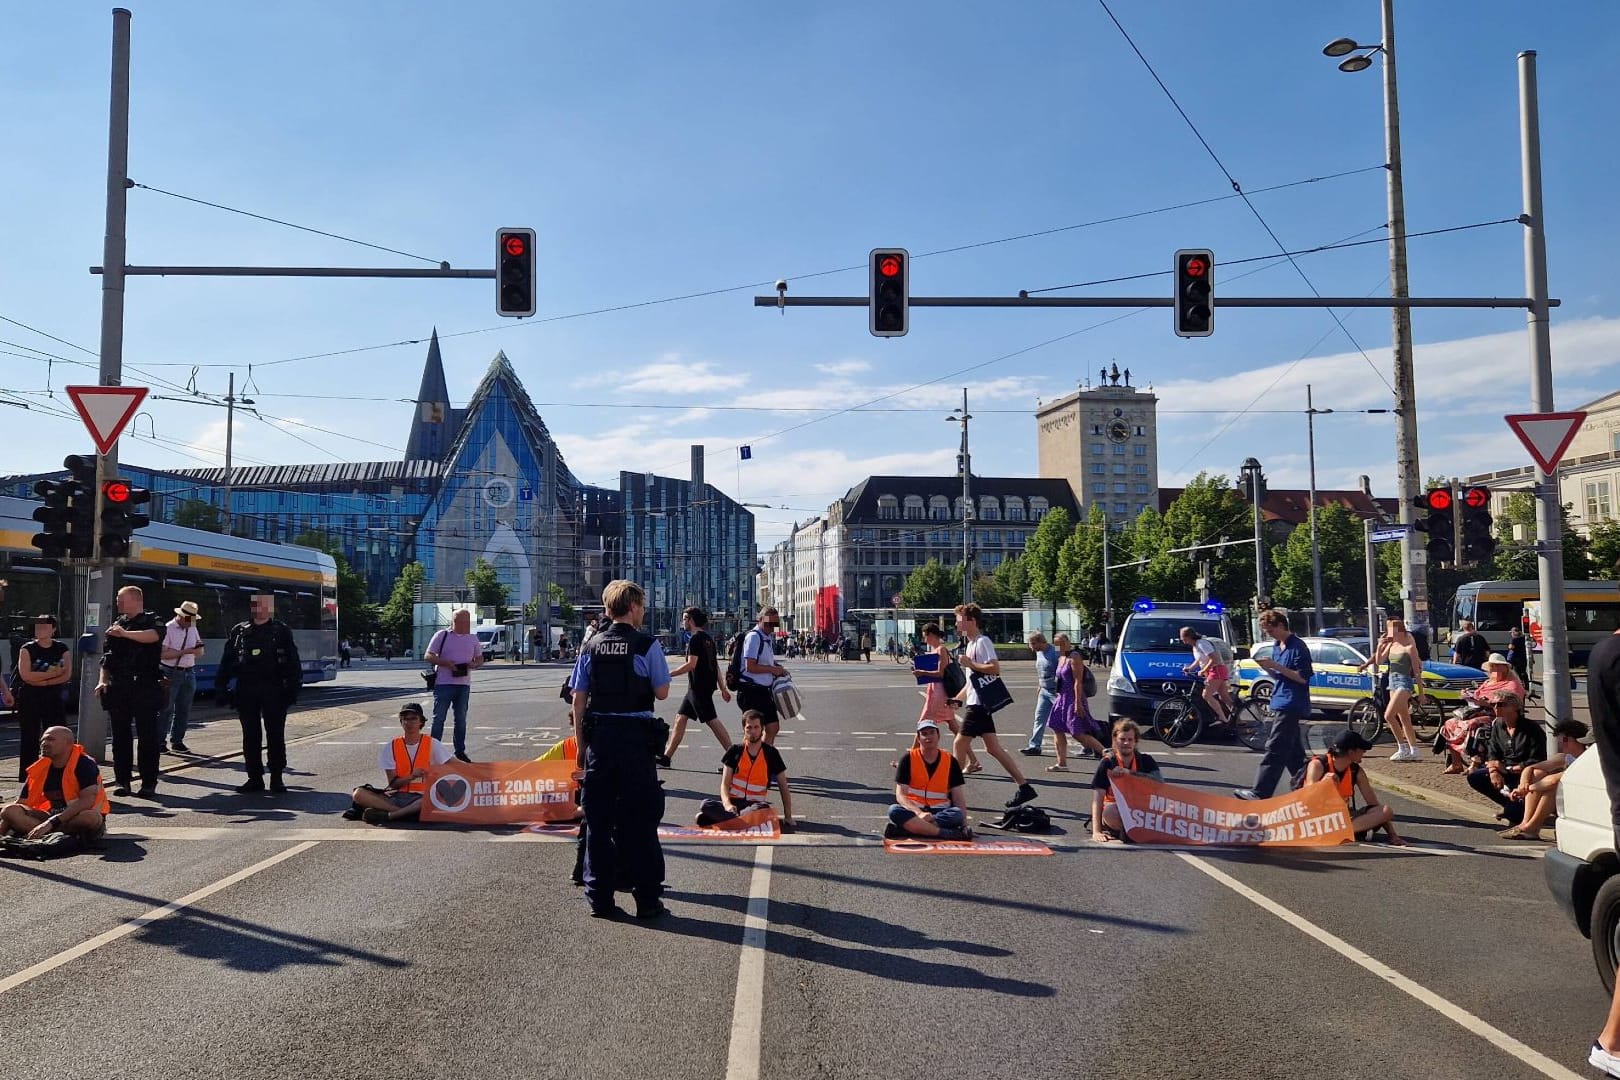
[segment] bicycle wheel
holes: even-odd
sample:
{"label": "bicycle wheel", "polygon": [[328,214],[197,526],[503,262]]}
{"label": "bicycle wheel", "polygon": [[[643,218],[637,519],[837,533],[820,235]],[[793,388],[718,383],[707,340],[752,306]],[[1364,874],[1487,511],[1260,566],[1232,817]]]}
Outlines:
{"label": "bicycle wheel", "polygon": [[1351,706],[1346,715],[1347,725],[1349,729],[1361,735],[1370,742],[1376,742],[1383,728],[1383,717],[1378,705],[1371,697],[1359,699]]}
{"label": "bicycle wheel", "polygon": [[1244,746],[1253,751],[1263,750],[1270,733],[1271,723],[1262,707],[1251,700],[1242,700],[1237,705],[1232,716],[1232,727],[1234,735]]}
{"label": "bicycle wheel", "polygon": [[1158,738],[1168,746],[1175,748],[1187,746],[1196,740],[1202,729],[1203,719],[1190,699],[1183,697],[1171,697],[1160,703],[1153,714],[1152,727]]}
{"label": "bicycle wheel", "polygon": [[1432,695],[1426,695],[1420,704],[1414,697],[1411,703],[1410,716],[1416,738],[1426,742],[1432,740],[1446,719],[1446,708]]}

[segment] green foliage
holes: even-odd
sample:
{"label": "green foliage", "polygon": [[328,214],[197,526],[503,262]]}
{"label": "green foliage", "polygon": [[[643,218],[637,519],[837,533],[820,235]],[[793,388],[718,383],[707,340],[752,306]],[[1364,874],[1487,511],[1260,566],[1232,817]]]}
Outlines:
{"label": "green foliage", "polygon": [[907,576],[900,590],[902,606],[913,608],[951,608],[961,601],[961,572],[960,565],[953,569],[945,567],[936,559],[930,559]]}
{"label": "green foliage", "polygon": [[[1067,536],[1059,552],[1059,574],[1065,600],[1078,611],[1086,625],[1100,625],[1104,620],[1103,531],[1107,526],[1107,518],[1100,504],[1092,503],[1086,519]],[[1113,579],[1117,607],[1127,604],[1136,576],[1133,569],[1114,570]],[[1110,539],[1110,560],[1118,562],[1131,556],[1127,537],[1117,532]],[[1123,538],[1127,543],[1114,543]]]}
{"label": "green foliage", "polygon": [[475,604],[480,607],[494,607],[496,621],[505,621],[507,616],[505,606],[510,591],[508,587],[500,581],[496,569],[487,561],[480,557],[464,574],[465,582],[473,591]]}
{"label": "green foliage", "polygon": [[223,522],[220,510],[204,500],[189,498],[184,500],[176,510],[173,519],[173,525],[219,533],[223,532]]}
{"label": "green foliage", "polygon": [[337,539],[321,531],[306,531],[294,539],[295,544],[320,550],[332,556],[336,564],[337,582],[337,596],[340,634],[345,637],[365,637],[374,632],[378,623],[378,608],[369,601],[368,581],[350,566]]}
{"label": "green foliage", "polygon": [[1591,526],[1588,537],[1592,577],[1596,579],[1615,580],[1620,577],[1620,522],[1605,520]]}
{"label": "green foliage", "polygon": [[[1364,533],[1361,521],[1341,505],[1333,504],[1316,511],[1318,544],[1322,575],[1322,600],[1324,607],[1365,608],[1366,582],[1364,559]],[[1309,526],[1302,525],[1293,531],[1286,542],[1271,553],[1276,576],[1272,591],[1275,602],[1290,608],[1307,609],[1313,607],[1312,564]]]}
{"label": "green foliage", "polygon": [[396,581],[388,601],[383,604],[378,614],[379,627],[385,633],[407,643],[411,640],[413,616],[417,588],[425,583],[425,569],[420,562],[412,562],[403,567],[400,577]]}
{"label": "green foliage", "polygon": [[564,589],[560,584],[553,582],[548,585],[548,596],[551,604],[559,607],[559,618],[565,625],[572,624],[577,615],[577,610],[567,598]]}
{"label": "green foliage", "polygon": [[1159,601],[1184,601],[1197,599],[1198,559],[1205,558],[1210,564],[1210,593],[1231,605],[1239,604],[1255,592],[1253,546],[1240,545],[1201,552],[1166,553],[1173,549],[1252,536],[1253,510],[1225,475],[1200,472],[1161,515],[1149,510],[1137,519],[1133,551],[1150,561],[1142,569],[1141,592]]}
{"label": "green foliage", "polygon": [[[1494,528],[1499,545],[1494,558],[1493,578],[1500,580],[1530,580],[1538,577],[1537,557],[1531,545],[1537,536],[1535,498],[1530,491],[1515,491],[1509,493],[1501,513],[1495,515]],[[1590,540],[1571,527],[1569,504],[1560,506],[1563,538],[1562,542],[1565,580],[1587,580],[1591,578]],[[1523,526],[1528,539],[1524,543],[1513,539],[1514,526]]]}
{"label": "green foliage", "polygon": [[1052,605],[1057,605],[1065,593],[1064,583],[1059,566],[1059,558],[1062,547],[1073,531],[1074,524],[1067,511],[1061,508],[1054,508],[1047,512],[1026,544],[1024,555],[1020,561],[1025,564],[1029,593]]}

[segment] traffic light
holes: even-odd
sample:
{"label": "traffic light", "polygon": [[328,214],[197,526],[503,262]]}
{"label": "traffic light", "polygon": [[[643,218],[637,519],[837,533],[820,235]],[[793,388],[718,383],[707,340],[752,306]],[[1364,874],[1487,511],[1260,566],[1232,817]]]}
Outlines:
{"label": "traffic light", "polygon": [[1490,490],[1483,486],[1476,486],[1465,489],[1462,501],[1461,535],[1462,547],[1459,565],[1476,565],[1491,558],[1497,548],[1497,542],[1492,533],[1493,517],[1490,511]]}
{"label": "traffic light", "polygon": [[119,478],[106,481],[101,487],[102,505],[100,548],[102,556],[113,558],[126,557],[131,553],[132,533],[150,524],[150,517],[136,509],[151,500],[151,492],[147,489],[133,487],[128,480]]}
{"label": "traffic light", "polygon": [[45,531],[32,537],[32,545],[49,557],[89,558],[93,553],[92,539],[94,528],[96,477],[96,459],[87,456],[70,455],[62,462],[70,477],[62,481],[42,480],[34,484],[34,491],[46,504],[32,512],[33,519],[45,525]]}
{"label": "traffic light", "polygon": [[1449,488],[1434,488],[1413,500],[1415,506],[1425,512],[1425,516],[1413,522],[1414,530],[1427,534],[1426,550],[1429,564],[1455,563],[1454,531],[1455,527],[1453,499]]}
{"label": "traffic light", "polygon": [[523,228],[505,228],[497,231],[497,313],[503,317],[532,317],[537,311],[537,297],[535,267],[535,230]]}
{"label": "traffic light", "polygon": [[909,253],[904,249],[874,249],[870,254],[869,326],[870,334],[879,337],[902,337],[909,331]]}
{"label": "traffic light", "polygon": [[1204,337],[1213,334],[1213,252],[1207,249],[1182,249],[1175,252],[1174,263],[1175,290],[1174,297],[1174,331],[1180,337]]}

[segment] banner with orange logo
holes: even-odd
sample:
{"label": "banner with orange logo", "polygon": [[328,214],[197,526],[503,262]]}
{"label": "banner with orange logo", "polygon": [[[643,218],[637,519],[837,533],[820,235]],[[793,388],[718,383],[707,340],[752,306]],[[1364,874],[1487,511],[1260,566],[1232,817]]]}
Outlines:
{"label": "banner with orange logo", "polygon": [[1354,841],[1348,808],[1330,778],[1269,799],[1249,801],[1149,780],[1132,773],[1110,775],[1112,788],[1128,838],[1137,843],[1206,846],[1331,846]]}
{"label": "banner with orange logo", "polygon": [[574,763],[563,760],[466,763],[454,760],[428,769],[421,820],[474,825],[517,824],[574,820],[580,813],[575,801]]}

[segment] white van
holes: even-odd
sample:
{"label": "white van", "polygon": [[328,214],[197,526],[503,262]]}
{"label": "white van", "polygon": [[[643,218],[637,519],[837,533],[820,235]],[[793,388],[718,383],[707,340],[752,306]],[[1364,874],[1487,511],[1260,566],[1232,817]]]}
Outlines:
{"label": "white van", "polygon": [[494,659],[507,658],[513,654],[511,645],[510,628],[501,624],[481,624],[475,629],[475,633],[480,642],[483,659],[487,662]]}
{"label": "white van", "polygon": [[1557,792],[1556,848],[1548,851],[1544,859],[1544,874],[1550,890],[1580,931],[1591,940],[1595,965],[1606,990],[1613,991],[1620,952],[1620,861],[1615,852],[1615,827],[1603,773],[1596,750],[1590,748],[1565,770]]}

